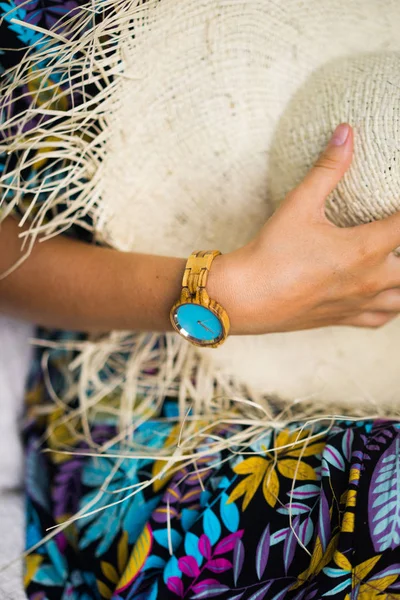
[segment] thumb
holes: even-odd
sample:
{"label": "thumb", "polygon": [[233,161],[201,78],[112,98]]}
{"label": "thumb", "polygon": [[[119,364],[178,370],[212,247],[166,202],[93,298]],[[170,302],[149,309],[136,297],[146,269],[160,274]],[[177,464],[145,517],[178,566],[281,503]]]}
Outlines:
{"label": "thumb", "polygon": [[294,196],[301,199],[302,203],[306,201],[313,206],[324,206],[326,198],[333,190],[339,182],[351,164],[353,152],[353,131],[350,125],[343,123],[336,128],[328,145],[315,164],[298,187],[294,191]]}

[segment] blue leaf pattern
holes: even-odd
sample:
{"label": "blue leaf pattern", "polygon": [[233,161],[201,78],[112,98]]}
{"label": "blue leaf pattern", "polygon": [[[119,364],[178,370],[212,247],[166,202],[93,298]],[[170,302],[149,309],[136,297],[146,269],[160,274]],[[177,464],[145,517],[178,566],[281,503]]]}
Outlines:
{"label": "blue leaf pattern", "polygon": [[303,545],[305,546],[309,543],[312,538],[314,530],[314,526],[313,521],[311,517],[307,517],[301,524],[299,530],[299,537]]}
{"label": "blue leaf pattern", "polygon": [[343,455],[348,462],[350,462],[352,453],[352,449],[354,438],[354,434],[352,429],[347,429],[349,430],[346,430],[342,438],[342,449]]}
{"label": "blue leaf pattern", "polygon": [[329,567],[327,567],[323,569],[323,571],[328,577],[333,578],[343,577],[346,574],[351,572],[346,570],[339,568],[341,569]]}
{"label": "blue leaf pattern", "polygon": [[327,462],[338,469],[344,472],[345,467],[345,463],[343,458],[341,454],[339,453],[338,449],[331,445],[327,444],[324,449],[323,454],[323,464]]}
{"label": "blue leaf pattern", "polygon": [[199,539],[201,539],[192,532],[188,532],[185,536],[184,543],[184,547],[186,555],[193,556],[196,560],[198,565],[201,566],[204,558],[199,550]]}
{"label": "blue leaf pattern", "polygon": [[284,541],[287,535],[290,530],[290,527],[286,527],[284,528],[279,530],[273,533],[270,538],[270,545],[272,546],[281,542]]}
{"label": "blue leaf pattern", "polygon": [[163,579],[166,584],[169,577],[174,577],[182,578],[182,573],[178,565],[178,560],[175,556],[171,556],[166,565],[163,574]]}
{"label": "blue leaf pattern", "polygon": [[[165,568],[166,570],[166,561],[160,557],[155,555],[150,555],[152,556],[149,556],[145,563],[143,567],[143,571],[147,570],[154,569],[160,570]],[[176,557],[171,557],[171,559]]]}
{"label": "blue leaf pattern", "polygon": [[218,518],[215,514],[211,508],[207,508],[204,513],[203,520],[203,525],[204,531],[210,540],[211,544],[214,545],[219,539],[221,535],[221,526]]}
{"label": "blue leaf pattern", "polygon": [[350,577],[340,583],[332,589],[327,592],[323,594],[324,597],[331,596],[338,594],[338,593],[351,588],[352,579]]}
{"label": "blue leaf pattern", "polygon": [[220,513],[222,521],[226,528],[232,533],[236,532],[238,530],[240,517],[238,508],[235,503],[227,504],[229,497],[225,492],[221,494],[220,507]]}
{"label": "blue leaf pattern", "polygon": [[50,565],[46,565],[39,569],[35,575],[34,574],[33,580],[37,583],[50,586],[51,585],[59,587],[63,586],[65,583],[65,578],[60,575],[55,567]]}
{"label": "blue leaf pattern", "polygon": [[310,507],[308,505],[298,502],[294,502],[287,504],[282,508],[276,509],[278,513],[287,515],[292,514],[290,515],[294,516],[311,512],[310,511]]}
{"label": "blue leaf pattern", "polygon": [[369,503],[372,508],[369,513],[369,526],[372,540],[376,551],[382,552],[390,548],[395,549],[400,543],[400,466],[399,437],[398,435],[388,449],[383,453],[374,470],[370,485],[369,498]]}
{"label": "blue leaf pattern", "polygon": [[[159,544],[163,547],[167,549],[169,548],[169,537],[167,528],[162,530],[158,530],[153,533],[154,537]],[[174,550],[181,544],[182,537],[176,529],[171,529],[170,534],[172,549]]]}
{"label": "blue leaf pattern", "polygon": [[199,512],[199,511],[191,509],[184,508],[182,511],[181,519],[183,530],[188,531],[196,520],[198,516]]}
{"label": "blue leaf pattern", "polygon": [[313,484],[306,484],[298,487],[287,493],[294,500],[303,500],[319,496],[320,492],[320,487]]}

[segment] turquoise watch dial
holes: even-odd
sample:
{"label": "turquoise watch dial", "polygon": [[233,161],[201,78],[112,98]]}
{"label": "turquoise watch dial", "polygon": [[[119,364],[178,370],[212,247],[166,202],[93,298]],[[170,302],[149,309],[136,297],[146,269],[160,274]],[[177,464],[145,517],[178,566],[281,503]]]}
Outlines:
{"label": "turquoise watch dial", "polygon": [[173,316],[174,321],[180,333],[188,339],[198,343],[206,345],[218,342],[223,337],[223,328],[219,317],[210,310],[204,306],[192,303],[180,304],[175,310]]}

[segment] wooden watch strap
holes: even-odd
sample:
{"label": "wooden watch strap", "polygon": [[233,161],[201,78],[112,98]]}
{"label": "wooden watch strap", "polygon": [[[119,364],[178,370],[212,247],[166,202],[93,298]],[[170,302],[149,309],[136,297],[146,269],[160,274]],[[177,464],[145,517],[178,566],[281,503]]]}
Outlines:
{"label": "wooden watch strap", "polygon": [[206,286],[208,275],[211,265],[215,257],[222,253],[219,251],[216,250],[212,251],[196,251],[191,254],[187,261],[182,282],[182,287],[188,289],[190,294],[194,295],[198,292],[199,288],[205,288]]}

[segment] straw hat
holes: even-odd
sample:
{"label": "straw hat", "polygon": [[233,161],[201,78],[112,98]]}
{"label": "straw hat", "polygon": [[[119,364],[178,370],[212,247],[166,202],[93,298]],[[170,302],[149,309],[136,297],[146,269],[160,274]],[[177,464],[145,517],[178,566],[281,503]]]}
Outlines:
{"label": "straw hat", "polygon": [[[341,226],[383,217],[400,208],[400,161],[398,140],[400,80],[400,3],[396,0],[245,0],[182,0],[140,1],[104,0],[103,20],[93,29],[90,10],[74,18],[76,32],[53,59],[52,67],[70,78],[71,88],[78,90],[82,79],[73,76],[79,71],[97,86],[96,103],[88,99],[68,112],[61,124],[53,106],[45,135],[37,126],[34,142],[19,132],[8,136],[9,148],[42,148],[48,132],[62,143],[52,144],[49,153],[67,162],[68,193],[75,188],[77,192],[65,211],[43,225],[42,215],[65,199],[65,187],[49,182],[47,205],[40,209],[32,230],[32,239],[41,231],[50,236],[81,217],[81,210],[92,213],[97,238],[122,250],[186,256],[196,247],[232,250],[252,238],[284,196],[303,177],[340,121],[348,121],[355,127],[355,159],[351,169],[327,203],[328,216]],[[271,394],[290,401],[307,396],[311,412],[343,410],[350,414],[396,414],[400,406],[400,372],[397,355],[400,326],[399,319],[379,331],[338,328],[252,337],[230,338],[219,349],[198,351],[172,335],[156,350],[165,390],[177,390],[173,380],[179,375],[181,399],[192,396],[199,414],[211,405],[216,389],[225,395],[242,392],[255,399]],[[145,368],[153,338],[113,332],[106,341],[91,346],[84,359],[97,366],[95,355],[105,358],[130,341],[138,370],[136,385],[156,386]],[[16,202],[25,185],[14,171]],[[192,388],[192,371],[197,371],[196,390]],[[30,181],[30,187],[40,186],[39,179]],[[44,71],[39,55],[35,64]],[[59,38],[49,44],[59,48]],[[171,365],[181,365],[178,374]]]}

